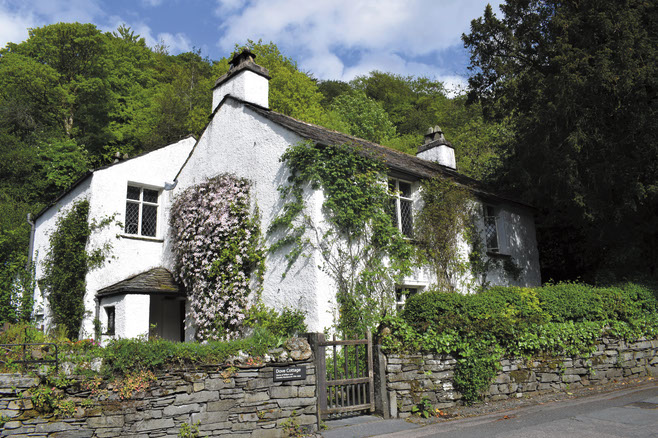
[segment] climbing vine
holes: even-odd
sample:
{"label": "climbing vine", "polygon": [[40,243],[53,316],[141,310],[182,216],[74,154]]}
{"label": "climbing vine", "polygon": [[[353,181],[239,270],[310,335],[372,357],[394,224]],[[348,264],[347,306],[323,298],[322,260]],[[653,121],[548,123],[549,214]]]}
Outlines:
{"label": "climbing vine", "polygon": [[459,289],[459,282],[467,274],[469,266],[465,252],[459,245],[474,232],[472,223],[474,199],[468,190],[452,181],[444,178],[434,178],[425,180],[421,184],[421,196],[423,203],[423,207],[416,217],[414,234],[419,250],[417,254],[420,262],[429,266],[432,270],[436,278],[438,288],[444,290],[453,292]]}
{"label": "climbing vine", "polygon": [[255,288],[252,283],[252,274],[257,273],[261,276],[264,269],[264,254],[260,240],[259,215],[250,213],[250,182],[226,173],[187,189],[177,197],[172,207],[171,223],[173,228],[174,254],[176,259],[175,275],[186,288],[191,308],[191,315],[196,325],[196,339],[200,340],[236,338],[244,320],[249,298]]}
{"label": "climbing vine", "polygon": [[75,202],[65,214],[61,215],[57,221],[55,229],[49,238],[50,248],[44,260],[44,283],[54,322],[58,328],[65,330],[65,335],[71,338],[78,338],[85,312],[84,298],[86,289],[86,276],[89,271],[102,265],[111,250],[111,246],[109,242],[89,251],[87,250],[89,237],[95,230],[100,229],[110,224],[114,220],[114,216],[105,217],[98,221],[94,220],[89,221],[89,203],[86,199]]}
{"label": "climbing vine", "polygon": [[[410,271],[413,247],[392,223],[390,214],[391,198],[385,183],[386,165],[379,159],[351,145],[325,146],[308,143],[301,143],[289,147],[280,160],[291,170],[288,184],[279,188],[285,203],[282,211],[268,231],[281,237],[269,250],[278,251],[287,248],[290,264],[305,251],[318,250],[323,259],[322,269],[335,281],[337,302],[336,328],[347,335],[363,333],[366,328],[373,327],[392,303],[394,284]],[[305,211],[304,187],[309,186],[314,189],[322,188],[324,196],[323,208],[326,224],[312,223]]]}

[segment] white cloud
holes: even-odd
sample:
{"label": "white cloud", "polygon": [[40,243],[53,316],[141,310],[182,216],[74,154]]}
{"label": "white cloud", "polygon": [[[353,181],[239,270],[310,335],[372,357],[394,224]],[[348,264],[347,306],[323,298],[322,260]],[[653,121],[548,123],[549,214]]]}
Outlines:
{"label": "white cloud", "polygon": [[9,42],[19,43],[28,38],[28,28],[33,28],[59,22],[94,22],[95,17],[102,15],[102,11],[97,0],[36,0],[28,2],[17,0],[0,0],[0,46],[4,46]]}
{"label": "white cloud", "polygon": [[28,38],[28,28],[36,27],[38,22],[36,18],[30,12],[11,12],[6,9],[4,5],[0,4],[0,47],[4,47],[9,42],[19,43]]}
{"label": "white cloud", "polygon": [[141,3],[146,6],[155,7],[160,6],[163,2],[163,0],[141,0]]}
{"label": "white cloud", "polygon": [[185,34],[181,33],[172,34],[170,33],[158,33],[158,41],[164,43],[168,47],[169,53],[176,53],[187,52],[192,49],[192,45],[190,40]]}
{"label": "white cloud", "polygon": [[[487,0],[345,0],[323,1],[293,0],[218,0],[217,14],[223,34],[217,45],[228,54],[236,43],[244,43],[247,39],[273,41],[286,53],[295,53],[301,69],[312,71],[319,78],[335,78],[347,80],[375,69],[397,73],[436,77],[457,73],[439,70],[430,64],[414,62],[413,59],[438,57],[447,50],[461,46],[460,35],[469,30],[470,20],[482,15]],[[502,0],[491,1],[495,8]]]}
{"label": "white cloud", "polygon": [[169,54],[175,54],[183,52],[187,52],[191,50],[193,45],[189,37],[183,33],[178,33],[174,34],[165,32],[155,34],[149,25],[141,21],[131,21],[125,20],[121,17],[117,16],[113,16],[108,19],[108,25],[102,28],[106,31],[115,31],[120,25],[124,25],[130,28],[135,34],[144,39],[147,45],[152,48],[162,43],[167,46]]}

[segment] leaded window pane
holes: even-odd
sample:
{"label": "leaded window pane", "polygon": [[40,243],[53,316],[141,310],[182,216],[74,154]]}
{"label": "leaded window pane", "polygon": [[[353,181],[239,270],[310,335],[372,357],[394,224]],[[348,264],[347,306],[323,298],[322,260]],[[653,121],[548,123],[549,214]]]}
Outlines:
{"label": "leaded window pane", "polygon": [[492,251],[498,251],[497,221],[495,216],[485,216],[485,238],[486,242],[487,250]]}
{"label": "leaded window pane", "polygon": [[401,218],[400,222],[401,230],[404,235],[408,237],[413,237],[413,230],[412,207],[412,201],[400,199],[400,212]]}
{"label": "leaded window pane", "polygon": [[397,229],[399,222],[397,211],[397,198],[391,198],[388,207],[388,213],[391,218],[392,223]]}
{"label": "leaded window pane", "polygon": [[139,204],[132,202],[127,202],[126,205],[125,228],[125,233],[130,234],[138,234],[139,214]]}
{"label": "leaded window pane", "polygon": [[153,237],[156,235],[157,219],[157,206],[148,205],[144,204],[142,207],[142,221],[141,234],[144,236],[149,236]]}
{"label": "leaded window pane", "polygon": [[132,186],[128,186],[127,189],[127,199],[138,200],[140,199],[140,188],[138,187]]}
{"label": "leaded window pane", "polygon": [[403,197],[410,198],[411,196],[411,184],[406,182],[400,181],[399,182],[399,186],[400,196]]}
{"label": "leaded window pane", "polygon": [[157,203],[158,201],[158,191],[155,190],[145,189],[143,191],[143,201],[146,202],[153,203]]}

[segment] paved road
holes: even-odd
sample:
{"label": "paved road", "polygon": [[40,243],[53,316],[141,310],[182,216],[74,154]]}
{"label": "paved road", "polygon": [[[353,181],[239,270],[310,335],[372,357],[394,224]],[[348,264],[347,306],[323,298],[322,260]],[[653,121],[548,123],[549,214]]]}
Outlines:
{"label": "paved road", "polygon": [[409,438],[434,437],[485,438],[546,438],[550,437],[607,438],[658,438],[658,384],[650,387],[618,391],[587,397],[532,406],[494,414],[443,422],[422,427],[401,424],[401,420],[374,420],[343,427],[337,424],[330,430],[322,433],[325,438],[353,438],[362,437]]}

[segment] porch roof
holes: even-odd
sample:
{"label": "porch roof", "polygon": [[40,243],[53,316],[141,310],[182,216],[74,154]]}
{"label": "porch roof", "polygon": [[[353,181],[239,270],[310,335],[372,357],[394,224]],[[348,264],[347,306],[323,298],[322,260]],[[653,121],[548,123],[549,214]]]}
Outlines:
{"label": "porch roof", "polygon": [[102,289],[97,292],[97,297],[103,297],[120,294],[164,294],[174,296],[180,296],[184,295],[182,288],[176,283],[171,272],[164,268],[158,267],[133,276]]}

